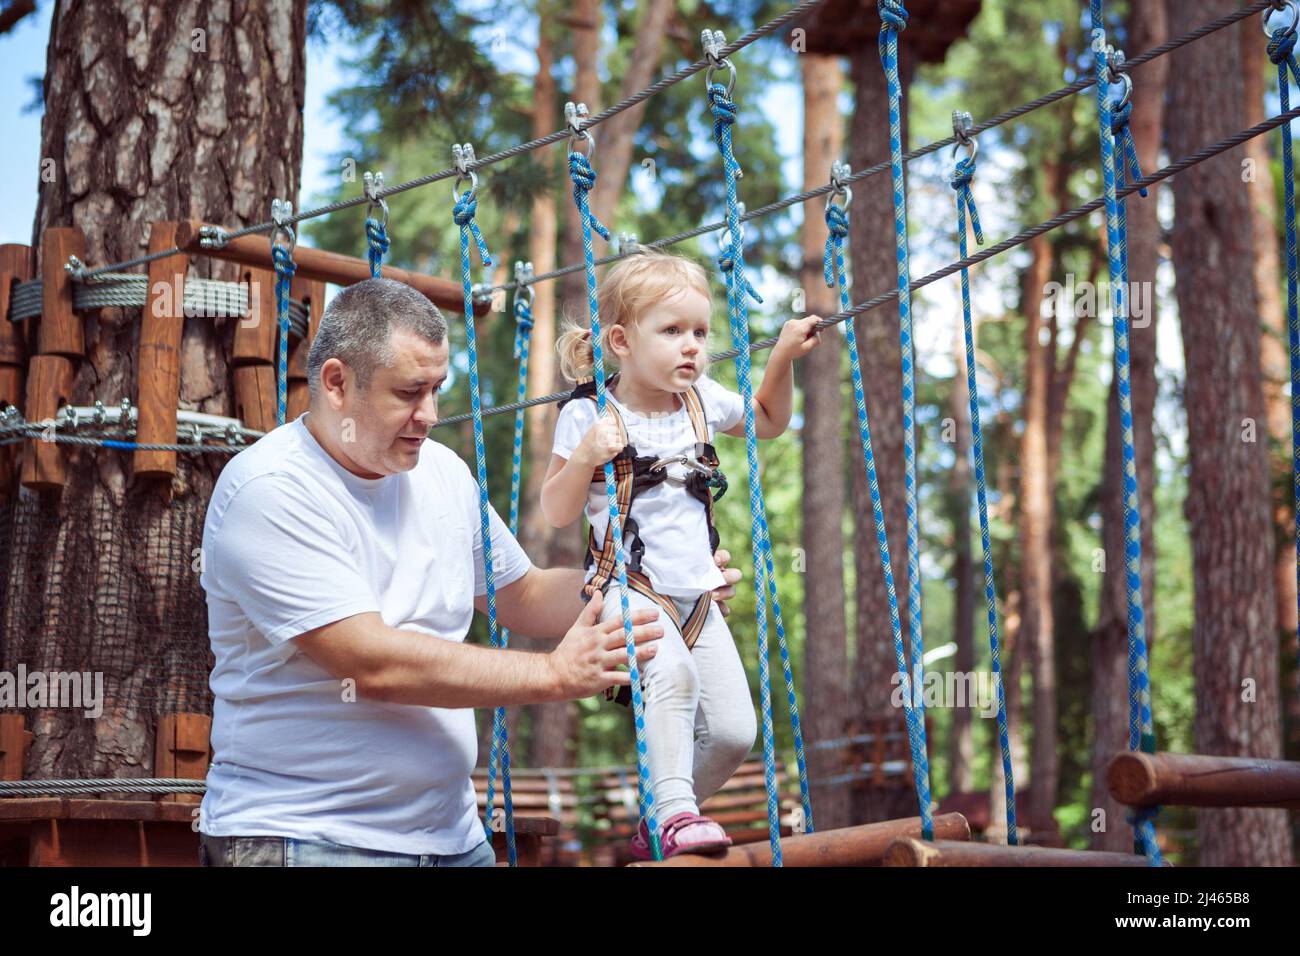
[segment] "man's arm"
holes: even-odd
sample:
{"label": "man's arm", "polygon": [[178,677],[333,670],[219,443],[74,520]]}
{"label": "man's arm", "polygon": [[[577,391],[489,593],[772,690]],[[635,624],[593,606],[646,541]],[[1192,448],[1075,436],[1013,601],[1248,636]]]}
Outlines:
{"label": "man's arm", "polygon": [[[580,596],[585,577],[584,570],[567,568],[540,569],[534,566],[520,578],[496,591],[498,620],[502,626],[531,638],[559,641],[586,606]],[[474,604],[481,613],[487,614],[486,596],[477,596]]]}
{"label": "man's arm", "polygon": [[[355,615],[294,637],[300,649],[337,679],[354,679],[358,695],[387,702],[448,708],[506,706],[580,698],[593,695],[612,684],[629,684],[628,674],[614,669],[627,660],[620,618],[599,625],[601,599],[597,596],[588,604],[555,650],[545,654],[496,649],[446,640],[431,635],[389,627],[375,611]],[[656,654],[653,642],[663,635],[662,626],[650,623],[658,616],[658,609],[644,609],[633,614],[634,638],[642,664]]]}

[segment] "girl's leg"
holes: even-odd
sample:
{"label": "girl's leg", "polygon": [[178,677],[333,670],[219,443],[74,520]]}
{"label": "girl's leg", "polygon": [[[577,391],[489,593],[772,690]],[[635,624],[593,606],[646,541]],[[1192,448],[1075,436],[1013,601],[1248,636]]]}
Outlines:
{"label": "girl's leg", "polygon": [[699,677],[699,705],[695,719],[695,742],[693,766],[695,799],[701,803],[718,791],[747,757],[754,745],[757,732],[757,722],[746,676],[734,639],[715,602],[692,652]]}
{"label": "girl's leg", "polygon": [[[657,818],[660,823],[681,812],[699,813],[692,782],[695,717],[699,702],[699,682],[696,665],[673,621],[661,609],[658,621],[664,628],[664,635],[657,643],[658,650],[655,658],[640,666],[644,695],[647,755]],[[622,616],[617,584],[612,584],[606,591],[601,620],[609,620]],[[629,589],[629,606],[633,611],[642,607],[659,607],[646,597]]]}

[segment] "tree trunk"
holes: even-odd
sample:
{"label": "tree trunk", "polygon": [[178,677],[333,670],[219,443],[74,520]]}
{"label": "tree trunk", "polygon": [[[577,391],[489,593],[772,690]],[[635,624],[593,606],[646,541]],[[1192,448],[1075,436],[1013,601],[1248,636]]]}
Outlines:
{"label": "tree trunk", "polygon": [[[1092,849],[1125,852],[1132,848],[1131,828],[1125,825],[1125,809],[1110,798],[1105,786],[1105,770],[1111,756],[1127,748],[1127,612],[1123,528],[1122,476],[1117,387],[1113,379],[1108,402],[1107,430],[1101,497],[1105,566],[1097,627],[1092,643],[1093,780],[1090,807],[1104,811],[1104,829],[1093,833]],[[1145,317],[1131,319],[1130,334],[1132,416],[1142,522],[1142,580],[1147,640],[1152,645],[1155,634],[1154,596],[1155,588],[1155,469],[1153,415],[1156,393],[1156,276],[1162,232],[1157,218],[1157,190],[1145,200],[1135,194],[1127,202],[1130,289],[1149,288],[1139,294],[1150,310]],[[1130,127],[1143,171],[1157,169],[1169,59],[1160,58],[1144,66],[1134,90]],[[1168,39],[1168,25],[1163,3],[1146,4],[1129,16],[1130,46],[1134,51],[1152,48]],[[1140,301],[1137,290],[1129,301]]]}
{"label": "tree trunk", "polygon": [[[1190,474],[1186,514],[1192,530],[1195,620],[1193,638],[1197,702],[1195,736],[1198,753],[1278,758],[1281,748],[1276,600],[1274,594],[1273,522],[1270,514],[1267,452],[1256,432],[1264,417],[1257,293],[1253,279],[1256,256],[1250,224],[1250,196],[1241,186],[1240,148],[1195,166],[1176,177],[1173,249],[1185,355]],[[1170,80],[1169,141],[1172,156],[1182,157],[1237,130],[1245,95],[1240,40],[1231,33],[1210,36],[1183,50]],[[1285,810],[1203,809],[1197,817],[1202,865],[1289,865],[1293,857]],[[1170,6],[1170,32],[1177,34],[1235,9],[1229,0],[1186,0]]]}
{"label": "tree trunk", "polygon": [[[92,265],[135,257],[147,251],[150,222],[191,218],[237,227],[268,219],[272,197],[297,198],[302,151],[305,68],[305,0],[268,0],[264,4],[88,2],[55,4],[48,48],[40,155],[54,159],[55,178],[41,182],[33,233],[35,243],[49,226],[77,226],[86,236],[86,260]],[[44,571],[63,570],[44,579],[40,655],[53,662],[70,651],[89,652],[90,669],[105,670],[105,707],[99,720],[86,721],[79,710],[36,710],[28,777],[84,777],[150,775],[154,721],[167,709],[209,710],[205,679],[200,694],[167,704],[165,691],[192,676],[194,657],[207,661],[206,615],[183,634],[176,608],[204,604],[188,548],[178,556],[176,542],[195,533],[186,520],[202,513],[224,458],[212,454],[182,464],[170,486],[130,478],[129,458],[105,449],[67,451],[67,485],[42,505],[56,523],[40,561]],[[84,314],[85,358],[79,361],[70,402],[83,406],[99,399],[110,405],[135,394],[140,316],[135,309],[115,308]],[[236,319],[195,317],[185,319],[180,358],[180,407],[228,416],[234,413],[226,361]],[[192,275],[235,280],[239,267],[200,260],[189,270]],[[73,634],[64,609],[88,606]],[[97,521],[109,522],[86,536],[83,529]]]}
{"label": "tree trunk", "polygon": [[[1269,437],[1271,486],[1276,540],[1275,573],[1278,627],[1293,647],[1297,628],[1297,588],[1291,443],[1292,439],[1291,410],[1287,389],[1289,382],[1287,332],[1285,327],[1277,217],[1277,199],[1270,164],[1270,136],[1252,138],[1244,145],[1253,175],[1247,177],[1252,231],[1255,243],[1254,274],[1259,303],[1263,384]],[[1274,71],[1266,56],[1267,41],[1261,31],[1241,31],[1244,82],[1243,123],[1253,126],[1265,119],[1265,71]]]}
{"label": "tree trunk", "polygon": [[[908,626],[907,601],[906,523],[901,396],[902,387],[898,305],[895,301],[854,319],[872,438],[905,644]],[[856,647],[852,693],[856,702],[854,732],[863,732],[875,721],[888,721],[892,730],[904,728],[903,714],[890,704],[897,669],[888,603],[872,520],[872,505],[860,445],[853,440],[851,498],[859,533],[854,536]],[[892,183],[887,171],[856,185],[851,226],[852,271],[858,280],[853,300],[862,301],[897,287],[895,238],[885,224],[893,221]],[[856,101],[850,129],[852,169],[861,170],[889,159],[887,87],[873,46],[851,62]],[[854,787],[852,819],[861,823],[917,814],[918,809],[909,778],[893,788],[873,791],[869,786]],[[911,58],[901,58],[902,90],[908,90],[912,73]],[[903,142],[908,143],[906,95],[902,108]]]}
{"label": "tree trunk", "polygon": [[[1055,670],[1053,656],[1053,614],[1051,596],[1051,531],[1053,519],[1053,494],[1048,457],[1048,390],[1049,364],[1055,360],[1039,337],[1044,327],[1041,311],[1044,289],[1052,272],[1053,252],[1046,236],[1029,242],[1032,259],[1023,279],[1022,305],[1025,321],[1026,373],[1024,399],[1024,425],[1019,462],[1020,484],[1019,538],[1021,551],[1020,616],[1017,643],[1027,653],[1033,676],[1033,710],[1028,829],[1050,836],[1056,829],[1053,814],[1057,778]],[[1062,176],[1059,164],[1049,171],[1048,180]]]}
{"label": "tree trunk", "polygon": [[[626,184],[631,163],[634,138],[646,108],[643,102],[609,118],[599,129],[601,156],[597,179],[591,194],[591,207],[594,215],[613,229],[611,222]],[[646,0],[646,8],[636,30],[637,40],[620,88],[620,101],[649,86],[658,70],[673,6],[672,0]]]}
{"label": "tree trunk", "polygon": [[[845,505],[842,381],[842,338],[837,328],[824,331],[822,346],[808,355],[796,368],[804,395],[802,438],[803,467],[802,538],[806,555],[804,705],[809,740],[814,744],[843,737],[848,731],[847,641],[845,607],[843,514]],[[805,54],[800,57],[804,95],[804,190],[815,188],[828,180],[832,161],[840,158],[843,147],[843,128],[836,102],[845,80],[839,57]],[[803,266],[800,276],[808,313],[826,316],[839,310],[839,295],[823,283],[822,259],[827,233],[820,202],[807,204],[801,237]],[[810,771],[816,825],[821,830],[849,825],[849,791],[844,785],[820,786],[816,782],[845,771],[844,749],[810,750]]]}
{"label": "tree trunk", "polygon": [[[550,282],[537,286],[533,340],[537,345],[530,354],[530,394],[544,394],[566,387],[554,353],[557,322],[557,304],[568,302],[575,308],[585,302],[585,293],[576,299],[569,294],[571,275],[558,280],[561,288]],[[568,746],[578,732],[577,707],[572,701],[530,706],[531,724],[529,763],[533,767],[572,766],[577,752]],[[574,102],[585,102],[593,113],[599,109],[596,59],[598,52],[599,8],[592,0],[581,0],[574,8],[574,56],[577,67]],[[581,566],[582,559],[581,519],[562,529],[551,528],[536,507],[529,510],[524,544],[540,567]],[[538,137],[554,130],[556,87],[550,71],[554,61],[553,39],[545,28],[548,18],[544,15],[539,33],[539,70],[534,99],[533,136]],[[553,403],[532,410],[529,429],[532,466],[529,478],[528,501],[538,501],[551,452],[557,409]],[[530,249],[537,274],[556,267],[555,237],[558,208],[553,194],[535,200]],[[580,230],[574,209],[567,209],[564,263],[581,260],[582,252]],[[555,151],[544,151],[542,161],[554,164]],[[577,235],[576,253],[570,242]]]}

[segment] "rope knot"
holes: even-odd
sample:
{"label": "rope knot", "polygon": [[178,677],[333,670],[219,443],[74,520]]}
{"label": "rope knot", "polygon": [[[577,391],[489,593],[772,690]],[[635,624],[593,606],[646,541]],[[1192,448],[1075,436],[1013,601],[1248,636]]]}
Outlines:
{"label": "rope knot", "polygon": [[453,220],[456,225],[463,227],[471,224],[476,215],[477,199],[471,190],[463,195],[457,197],[453,210]]}
{"label": "rope knot", "polygon": [[1132,808],[1130,812],[1126,814],[1125,820],[1132,826],[1137,827],[1149,823],[1153,823],[1156,819],[1160,810],[1159,806],[1144,807]]}
{"label": "rope knot", "polygon": [[966,157],[957,162],[950,180],[951,188],[959,192],[970,186],[976,167],[974,157]]}
{"label": "rope knot", "polygon": [[[577,151],[569,151],[569,173],[574,186],[574,197],[580,208],[585,208],[587,201],[586,194],[593,188],[596,180],[596,173],[591,165],[587,156]],[[589,212],[591,228],[607,241],[611,238],[606,226],[597,219],[595,215]]]}
{"label": "rope knot", "polygon": [[843,207],[833,203],[828,203],[825,210],[825,219],[830,237],[841,240],[849,236],[849,223],[847,210]]}
{"label": "rope knot", "polygon": [[882,21],[882,29],[891,31],[895,33],[900,33],[906,28],[909,15],[902,0],[878,0],[878,13]]}
{"label": "rope knot", "polygon": [[1121,106],[1113,110],[1111,120],[1111,127],[1113,135],[1117,137],[1121,136],[1128,127],[1133,107],[1132,102],[1126,102]]}
{"label": "rope knot", "polygon": [[296,271],[296,265],[292,258],[292,250],[285,246],[277,243],[272,246],[273,261],[275,270],[278,276],[286,278],[292,277]]}
{"label": "rope knot", "polygon": [[738,111],[737,105],[729,96],[725,86],[718,84],[711,84],[708,89],[708,99],[711,111],[716,125],[731,125],[735,123]]}
{"label": "rope knot", "polygon": [[1293,29],[1288,31],[1279,30],[1270,36],[1267,46],[1267,53],[1273,65],[1282,65],[1290,58],[1294,51],[1297,41],[1297,31]]}
{"label": "rope knot", "polygon": [[736,270],[741,258],[739,245],[732,240],[728,240],[721,248],[717,261],[718,265],[724,276],[724,280],[728,287],[729,295],[733,283],[739,275],[742,286],[742,294],[747,294],[761,304],[763,300],[743,273],[743,269]]}

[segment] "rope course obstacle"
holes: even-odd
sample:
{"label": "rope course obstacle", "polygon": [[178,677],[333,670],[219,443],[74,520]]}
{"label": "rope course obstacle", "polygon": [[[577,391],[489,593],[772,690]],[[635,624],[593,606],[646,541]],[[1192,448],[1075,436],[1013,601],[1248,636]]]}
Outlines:
{"label": "rope course obstacle", "polygon": [[[729,57],[818,8],[824,0],[807,0],[728,46],[717,31],[704,31],[704,58],[592,117],[583,104],[568,104],[564,129],[477,160],[469,144],[454,147],[452,167],[386,189],[381,175],[365,174],[364,195],[295,214],[288,202],[275,201],[271,221],[233,230],[196,222],[154,223],[148,255],[89,269],[79,261],[85,246],[75,229],[49,229],[43,239],[43,275],[32,278],[30,250],[0,248],[0,364],[21,362],[19,324],[40,315],[40,353],[31,357],[25,418],[9,406],[0,422],[0,467],[7,444],[23,445],[22,484],[35,489],[62,486],[61,443],[129,450],[148,475],[175,475],[177,453],[232,453],[305,407],[305,346],[319,321],[325,281],[346,284],[382,274],[407,282],[442,307],[462,309],[467,339],[471,412],[441,420],[436,427],[472,420],[491,643],[504,648],[510,636],[497,626],[483,419],[515,411],[510,527],[517,528],[524,409],[564,399],[566,392],[525,400],[533,287],[581,269],[585,275],[599,412],[606,408],[606,379],[596,295],[595,266],[720,231],[718,264],[724,280],[732,348],[710,358],[733,359],[744,403],[769,846],[735,848],[719,858],[683,857],[663,862],[646,756],[645,717],[633,641],[613,470],[607,463],[605,475],[633,706],[640,814],[649,824],[652,854],[665,866],[821,865],[831,861],[921,866],[1091,866],[1163,864],[1154,823],[1159,804],[1300,807],[1300,764],[1156,752],[1142,613],[1140,515],[1129,400],[1126,197],[1276,128],[1282,128],[1288,263],[1288,317],[1293,395],[1300,395],[1300,342],[1292,146],[1289,77],[1300,77],[1294,54],[1300,10],[1295,0],[1261,0],[1129,60],[1107,45],[1100,0],[1091,0],[1093,74],[979,124],[956,114],[952,137],[903,153],[898,39],[910,19],[903,0],[880,0],[879,53],[888,88],[890,161],[854,174],[837,162],[827,184],[747,213],[738,195],[739,170],[734,141],[736,68]],[[923,705],[903,694],[918,817],[837,831],[815,833],[792,668],[777,588],[756,447],[751,370],[752,355],[777,341],[750,339],[744,224],[818,197],[826,197],[825,282],[840,292],[840,311],[822,320],[820,330],[845,322],[859,439],[870,482],[898,670],[905,688],[923,679],[919,516],[915,459],[916,376],[911,301],[914,291],[960,272],[966,364],[993,668],[1000,669],[969,286],[969,268],[1093,212],[1104,212],[1112,296],[1115,369],[1124,435],[1124,510],[1129,646],[1130,751],[1113,760],[1107,782],[1114,797],[1134,807],[1135,855],[1018,847],[1005,703],[1000,680],[998,729],[1007,790],[1008,846],[976,846],[960,815],[933,817]],[[587,196],[596,178],[593,130],[607,119],[702,71],[726,188],[725,219],[650,243],[627,242],[614,255],[595,257],[592,233],[608,241],[611,232],[591,214]],[[1282,90],[1278,115],[1143,177],[1128,129],[1133,68],[1258,13],[1262,14]],[[967,220],[981,246],[984,239],[971,192],[977,135],[1089,88],[1095,89],[1104,195],[969,255]],[[477,171],[567,139],[569,174],[582,227],[584,262],[534,276],[530,264],[518,263],[512,282],[496,286],[471,282],[471,238],[486,269],[493,263],[476,222]],[[907,522],[908,614],[906,642],[890,558],[852,318],[896,300],[899,307]],[[146,305],[141,341],[160,370],[141,385],[136,407],[61,410],[50,398],[70,391],[70,357],[82,354],[81,330],[73,312],[110,305]],[[178,370],[163,357],[178,344],[182,317],[206,308],[227,316],[256,308],[274,309],[278,323],[254,323],[235,334],[236,390],[248,415],[212,421],[175,408]],[[437,279],[382,265],[389,248],[387,196],[451,178],[454,222],[460,231],[460,282]],[[905,163],[949,146],[969,151],[955,166],[949,183],[956,193],[958,260],[917,280],[910,276]],[[889,170],[892,182],[898,269],[896,289],[851,306],[844,252],[852,184]],[[514,292],[519,372],[516,402],[484,409],[480,393],[475,318],[488,309],[485,292]],[[806,834],[783,839],[777,813],[767,608],[770,601],[795,742]],[[297,247],[295,227],[303,221],[366,203],[367,260]],[[485,826],[494,831],[494,789],[500,771],[510,863],[517,863],[505,712],[495,711]],[[183,279],[188,256],[196,253],[257,269],[259,287]],[[183,285],[167,310],[152,310],[154,279],[175,269]],[[1300,506],[1300,402],[1294,423],[1295,493]],[[17,406],[14,381],[0,377],[0,401]],[[95,436],[74,434],[88,417],[94,428],[118,432]],[[1300,514],[1296,517],[1297,570],[1300,575]],[[712,82],[720,68],[729,71],[726,85]],[[122,271],[147,265],[148,277]],[[273,393],[275,414],[264,411]]]}

